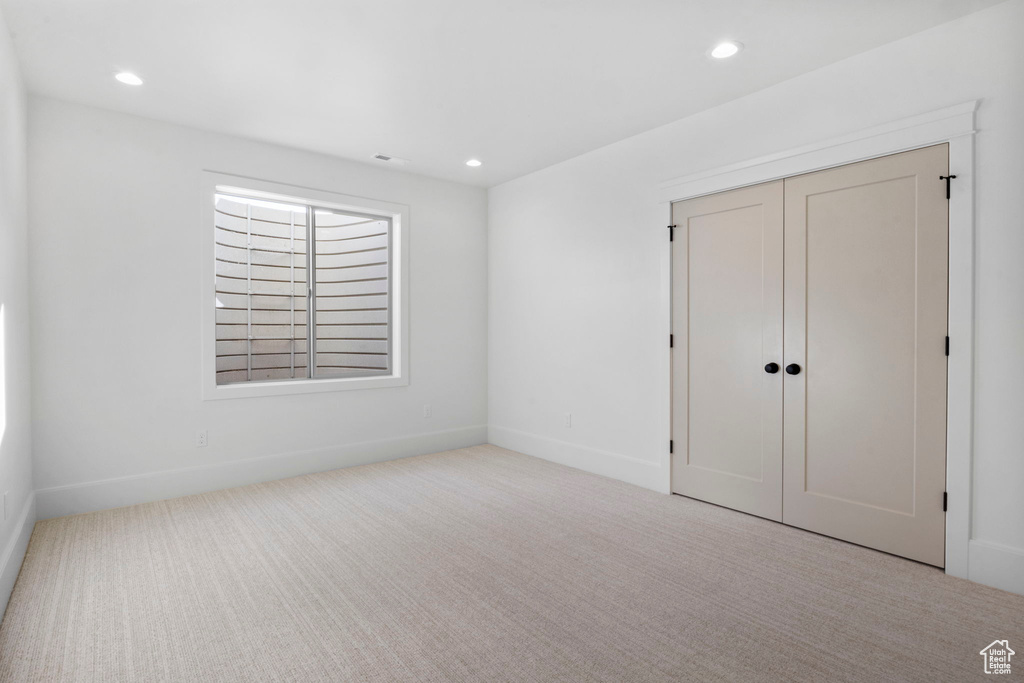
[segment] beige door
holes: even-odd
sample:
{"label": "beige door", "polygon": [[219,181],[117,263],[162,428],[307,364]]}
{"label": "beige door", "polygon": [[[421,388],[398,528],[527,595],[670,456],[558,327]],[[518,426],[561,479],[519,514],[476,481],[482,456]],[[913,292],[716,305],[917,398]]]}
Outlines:
{"label": "beige door", "polygon": [[767,373],[766,364],[782,364],[783,181],[779,181],[673,204],[673,282],[673,426],[672,491],[776,520],[782,519],[782,408],[783,372]]}
{"label": "beige door", "polygon": [[787,179],[785,185],[785,365],[799,366],[800,374],[783,374],[785,400],[783,522],[938,566],[944,565],[944,517],[945,459],[948,212],[945,185],[938,177],[949,173],[947,144]]}

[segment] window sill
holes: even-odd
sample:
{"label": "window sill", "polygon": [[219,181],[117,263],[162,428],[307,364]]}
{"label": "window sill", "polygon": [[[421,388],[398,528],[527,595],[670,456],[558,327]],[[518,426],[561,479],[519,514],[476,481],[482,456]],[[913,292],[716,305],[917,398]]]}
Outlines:
{"label": "window sill", "polygon": [[381,376],[305,380],[282,380],[222,385],[208,384],[204,385],[203,400],[236,399],[301,394],[306,394],[406,386],[410,383],[404,376],[387,375]]}

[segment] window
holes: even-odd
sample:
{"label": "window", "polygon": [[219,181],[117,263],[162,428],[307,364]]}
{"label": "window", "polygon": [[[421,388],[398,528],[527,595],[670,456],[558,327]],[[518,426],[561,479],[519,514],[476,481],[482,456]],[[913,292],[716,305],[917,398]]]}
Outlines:
{"label": "window", "polygon": [[206,197],[212,205],[206,228],[212,236],[213,289],[205,305],[212,313],[212,377],[203,381],[206,398],[317,391],[327,388],[341,389],[395,384],[402,379],[404,324],[395,311],[401,304],[400,235],[404,208],[361,199],[365,206],[350,203],[353,198],[318,192],[300,195],[265,191],[268,184],[249,182],[250,187],[213,183]]}

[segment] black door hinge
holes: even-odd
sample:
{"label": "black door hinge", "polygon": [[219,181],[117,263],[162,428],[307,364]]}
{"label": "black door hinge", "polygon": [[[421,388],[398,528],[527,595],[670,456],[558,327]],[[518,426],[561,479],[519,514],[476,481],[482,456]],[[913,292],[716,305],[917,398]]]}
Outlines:
{"label": "black door hinge", "polygon": [[669,225],[668,228],[669,229],[670,241],[674,241],[674,229],[678,226],[674,225]]}
{"label": "black door hinge", "polygon": [[943,492],[943,511],[946,512],[947,510],[948,498],[948,494],[947,492]]}
{"label": "black door hinge", "polygon": [[948,335],[945,338],[945,355],[948,357],[950,354],[950,339]]}
{"label": "black door hinge", "polygon": [[672,334],[670,334],[670,348],[673,348],[674,346],[674,335]]}
{"label": "black door hinge", "polygon": [[674,452],[674,441],[672,440],[670,440],[670,454]]}
{"label": "black door hinge", "polygon": [[958,177],[955,175],[948,175],[944,176],[940,175],[939,178],[946,181],[946,198],[949,199],[951,198],[951,180]]}

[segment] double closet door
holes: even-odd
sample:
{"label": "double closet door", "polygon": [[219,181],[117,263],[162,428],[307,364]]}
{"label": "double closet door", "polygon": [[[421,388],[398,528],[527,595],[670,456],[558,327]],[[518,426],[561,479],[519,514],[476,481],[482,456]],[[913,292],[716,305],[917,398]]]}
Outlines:
{"label": "double closet door", "polygon": [[672,487],[675,492],[934,565],[944,565],[944,525],[948,244],[948,207],[942,175],[948,175],[948,145],[939,145],[673,204],[673,426]]}

